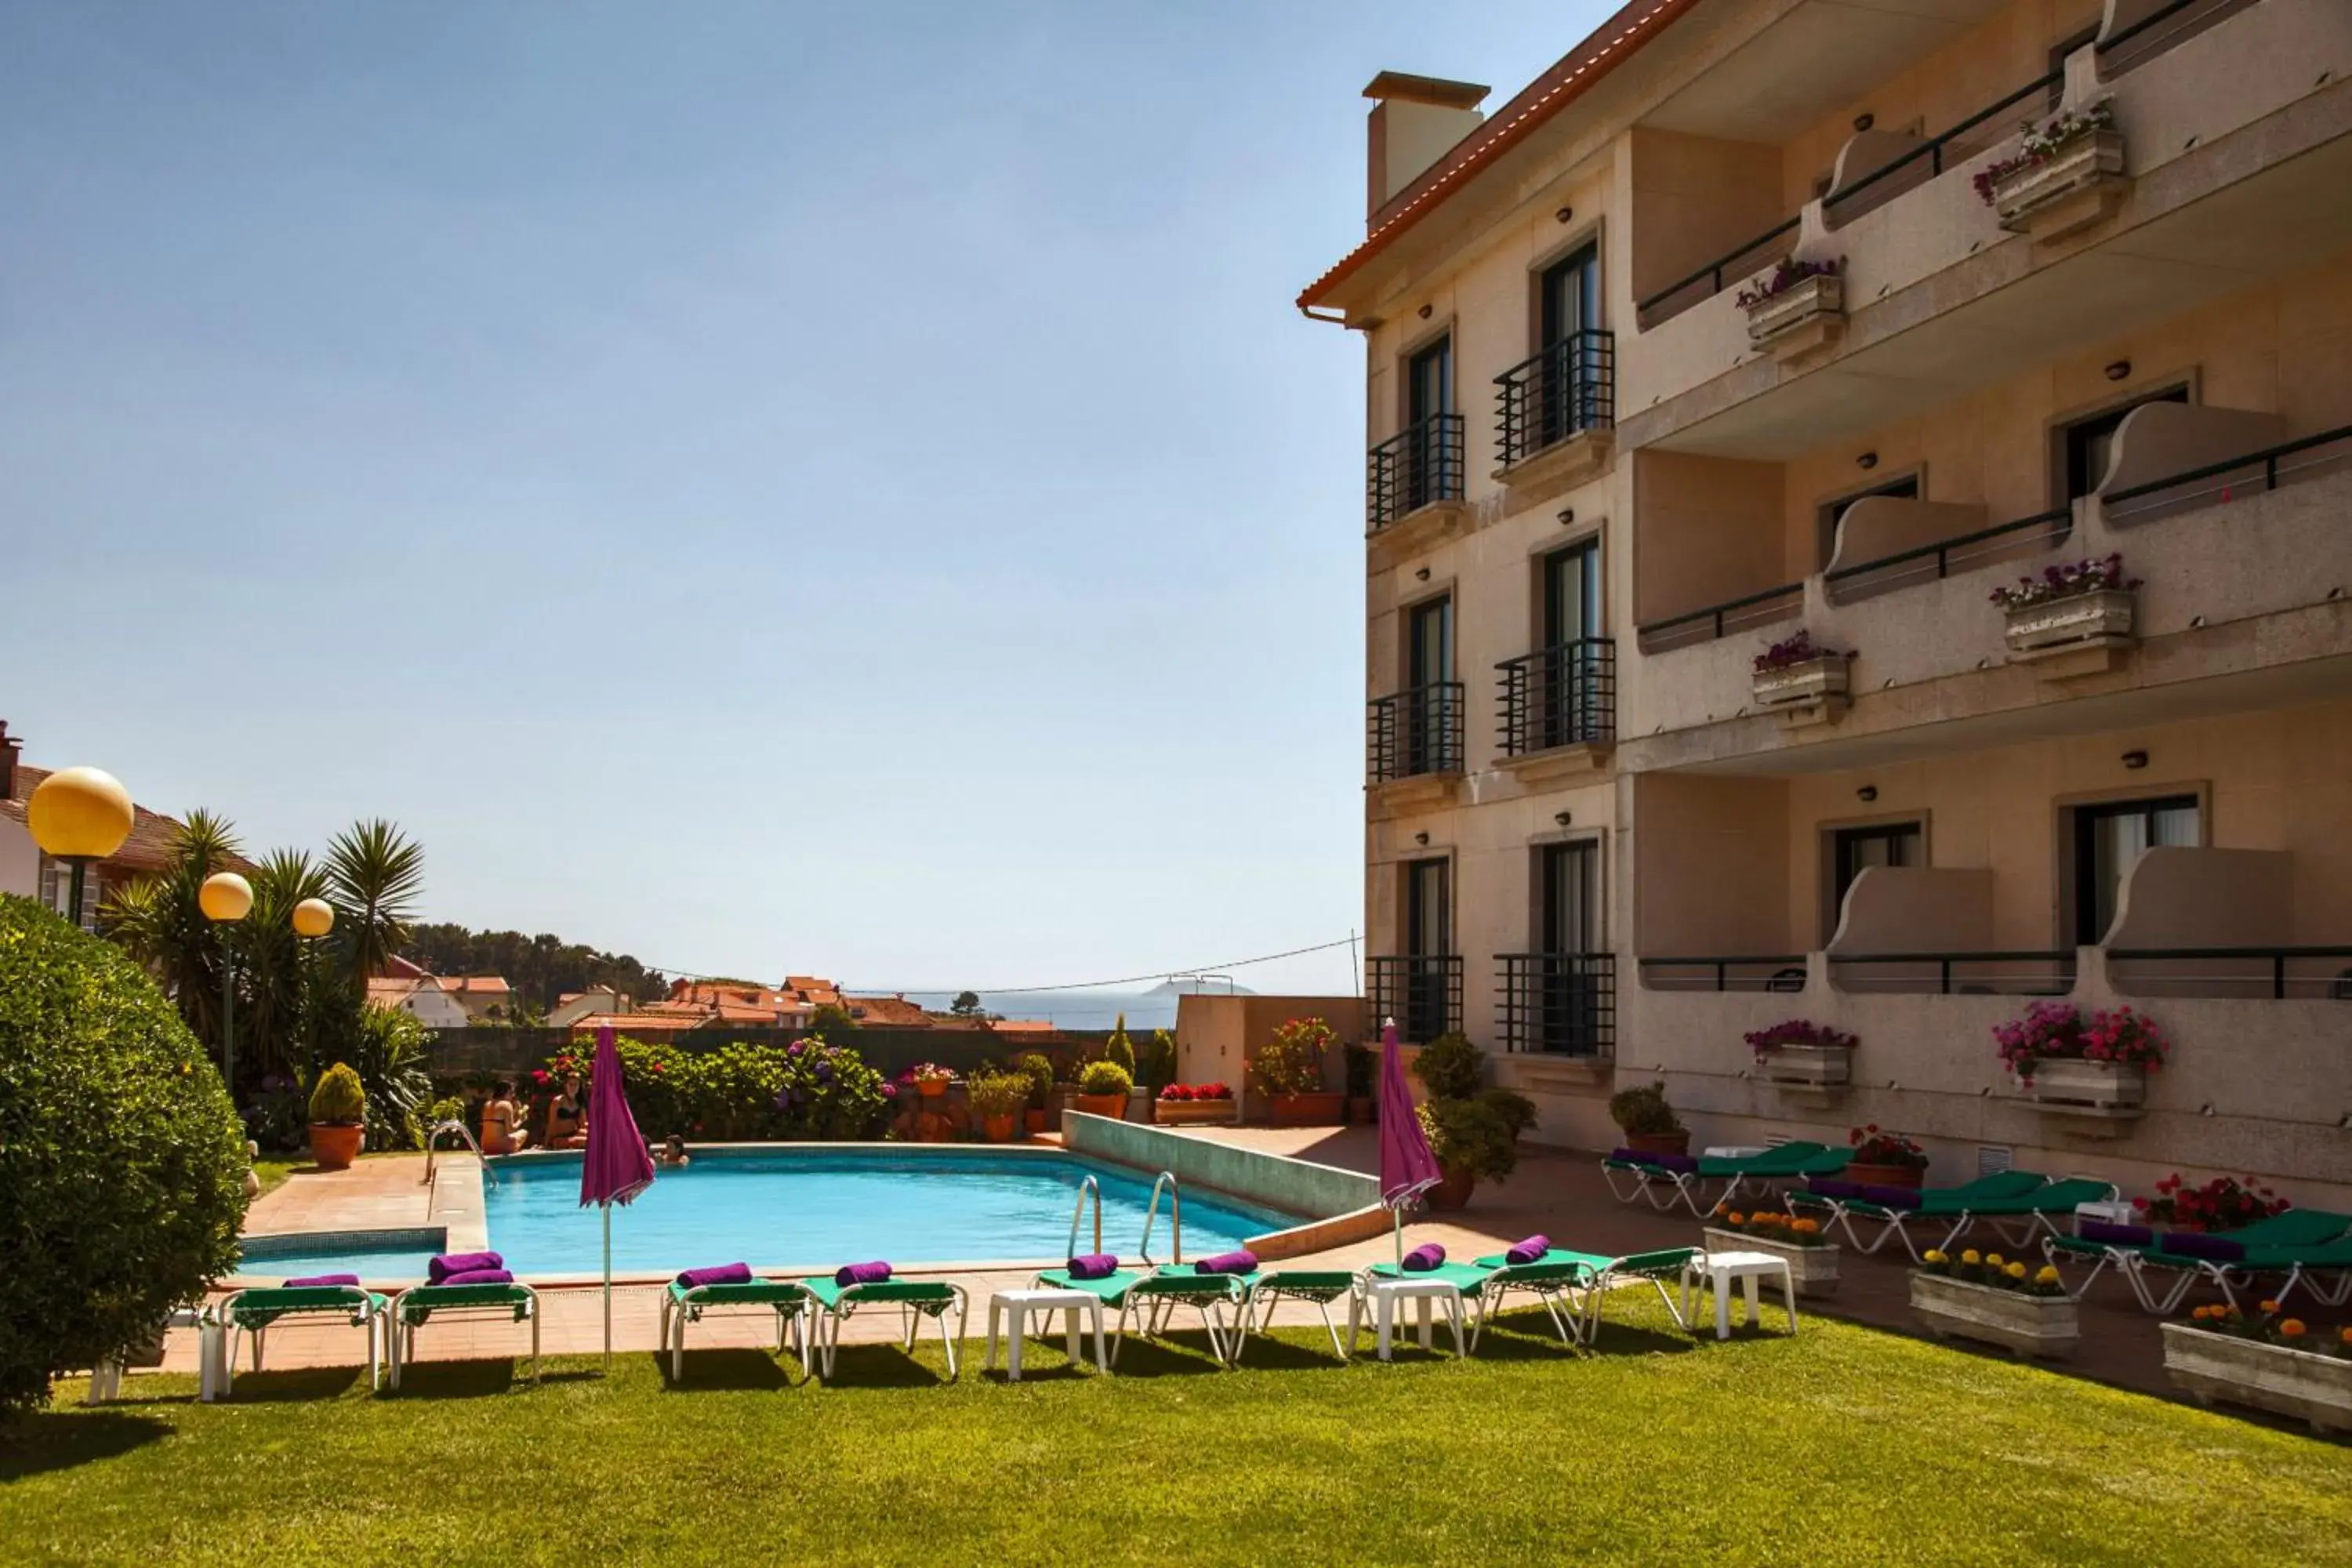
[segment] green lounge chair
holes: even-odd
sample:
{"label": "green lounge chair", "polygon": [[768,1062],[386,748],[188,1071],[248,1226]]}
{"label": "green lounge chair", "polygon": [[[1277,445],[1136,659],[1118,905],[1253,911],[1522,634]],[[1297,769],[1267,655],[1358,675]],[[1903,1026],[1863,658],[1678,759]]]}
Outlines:
{"label": "green lounge chair", "polygon": [[1685,1247],[1620,1257],[1589,1254],[1554,1247],[1533,1264],[1513,1265],[1502,1255],[1481,1258],[1469,1264],[1446,1263],[1430,1271],[1407,1271],[1393,1264],[1376,1264],[1367,1270],[1367,1279],[1442,1279],[1455,1285],[1470,1312],[1470,1346],[1474,1351],[1486,1321],[1514,1291],[1533,1294],[1542,1302],[1565,1342],[1589,1345],[1599,1326],[1605,1296],[1619,1283],[1645,1280],[1653,1285],[1678,1325],[1687,1326],[1682,1310],[1666,1289],[1666,1280],[1679,1280],[1682,1269],[1698,1249]]}
{"label": "green lounge chair", "polygon": [[[834,1378],[841,1328],[860,1308],[868,1305],[898,1306],[904,1321],[903,1350],[912,1352],[921,1322],[927,1319],[939,1323],[950,1382],[960,1375],[957,1348],[968,1312],[968,1297],[962,1287],[950,1281],[897,1279],[868,1284],[842,1285],[831,1274],[800,1281],[816,1312],[814,1342],[819,1381],[829,1382]],[[956,1318],[953,1331],[949,1330],[947,1317],[951,1310]]]}
{"label": "green lounge chair", "polygon": [[[1717,1204],[1737,1194],[1744,1185],[1836,1176],[1845,1171],[1852,1152],[1808,1141],[1791,1141],[1752,1155],[1735,1157],[1652,1156],[1622,1148],[1603,1159],[1604,1177],[1621,1203],[1644,1196],[1659,1212],[1670,1212],[1678,1204],[1687,1206],[1695,1217],[1705,1218]],[[1709,1183],[1722,1183],[1720,1195],[1711,1199],[1706,1190]]]}
{"label": "green lounge chair", "polygon": [[[1238,1330],[1233,1346],[1233,1361],[1237,1363],[1253,1325],[1253,1316],[1264,1308],[1256,1324],[1260,1333],[1270,1328],[1274,1310],[1285,1300],[1315,1304],[1339,1358],[1347,1361],[1352,1347],[1354,1315],[1352,1309],[1359,1287],[1358,1276],[1347,1270],[1286,1270],[1263,1272],[1253,1279],[1241,1303]],[[1343,1343],[1329,1311],[1331,1302],[1347,1298],[1351,1305],[1349,1342]]]}
{"label": "green lounge chair", "polygon": [[[1958,1186],[1921,1189],[1910,1205],[1890,1204],[1855,1194],[1790,1191],[1784,1199],[1790,1213],[1822,1212],[1829,1215],[1827,1228],[1843,1229],[1849,1242],[1864,1254],[1874,1254],[1891,1238],[1900,1238],[1916,1262],[1928,1249],[1951,1247],[1979,1221],[1989,1221],[2011,1247],[2028,1247],[2039,1230],[2058,1234],[2057,1218],[2072,1215],[2082,1203],[2111,1200],[2116,1192],[2112,1184],[2086,1178],[2051,1179],[2037,1173],[2012,1171],[1991,1173]],[[1853,1226],[1856,1219],[1876,1222],[1881,1228],[1866,1241]],[[1922,1231],[1941,1231],[1938,1240]]]}
{"label": "green lounge chair", "polygon": [[388,1320],[391,1331],[390,1383],[395,1392],[400,1388],[404,1366],[415,1361],[415,1335],[431,1319],[530,1322],[531,1376],[537,1382],[541,1368],[541,1317],[538,1293],[527,1284],[511,1282],[455,1285],[421,1285],[406,1289],[393,1299]]}
{"label": "green lounge chair", "polygon": [[1147,1338],[1164,1338],[1164,1322],[1176,1311],[1188,1307],[1200,1312],[1214,1357],[1229,1368],[1238,1352],[1238,1321],[1229,1330],[1224,1323],[1227,1309],[1241,1313],[1260,1275],[1202,1274],[1189,1264],[1176,1263],[1140,1271],[1121,1269],[1102,1278],[1078,1279],[1065,1268],[1041,1271],[1033,1282],[1045,1288],[1076,1290],[1094,1295],[1119,1313],[1110,1352],[1110,1363],[1115,1370],[1131,1314],[1139,1307],[1143,1310],[1142,1335]]}
{"label": "green lounge chair", "polygon": [[[2318,1270],[2335,1269],[2338,1246],[2352,1229],[2352,1216],[2315,1209],[2291,1208],[2242,1226],[2211,1235],[2213,1239],[2232,1243],[2244,1250],[2242,1258],[2221,1259],[2168,1250],[2162,1233],[2142,1245],[2054,1234],[2043,1243],[2050,1262],[2092,1260],[2090,1271],[2069,1293],[2079,1300],[2104,1269],[2112,1265],[2127,1283],[2144,1310],[2159,1316],[2171,1314],[2200,1281],[2214,1283],[2234,1305],[2236,1287],[2258,1273],[2287,1273],[2291,1284],[2300,1280],[2303,1264]],[[2327,1300],[2315,1278],[2309,1282],[2315,1293]]]}
{"label": "green lounge chair", "polygon": [[[366,1331],[372,1392],[380,1385],[384,1353],[384,1331],[387,1297],[353,1286],[314,1286],[303,1287],[248,1288],[233,1292],[216,1309],[228,1335],[226,1384],[233,1386],[238,1331],[242,1331],[251,1342],[253,1371],[262,1370],[267,1331],[270,1325],[290,1317],[335,1316]],[[393,1381],[397,1387],[396,1346],[394,1352]]]}
{"label": "green lounge chair", "polygon": [[687,1324],[709,1317],[774,1314],[778,1353],[791,1348],[807,1374],[810,1365],[808,1327],[815,1304],[808,1289],[796,1280],[758,1279],[743,1283],[712,1284],[689,1287],[674,1279],[667,1287],[660,1307],[661,1343],[670,1355],[672,1382],[682,1382]]}

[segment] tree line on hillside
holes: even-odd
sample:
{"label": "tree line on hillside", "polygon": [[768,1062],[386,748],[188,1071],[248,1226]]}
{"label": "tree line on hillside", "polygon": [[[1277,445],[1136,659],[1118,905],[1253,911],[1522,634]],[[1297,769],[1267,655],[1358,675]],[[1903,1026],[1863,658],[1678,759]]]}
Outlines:
{"label": "tree line on hillside", "polygon": [[415,925],[401,955],[441,976],[497,975],[507,980],[525,1014],[514,1021],[526,1024],[553,1006],[562,995],[608,986],[642,1004],[667,994],[668,980],[631,955],[608,953],[546,932],[529,937],[516,931],[473,931],[456,923],[440,922]]}

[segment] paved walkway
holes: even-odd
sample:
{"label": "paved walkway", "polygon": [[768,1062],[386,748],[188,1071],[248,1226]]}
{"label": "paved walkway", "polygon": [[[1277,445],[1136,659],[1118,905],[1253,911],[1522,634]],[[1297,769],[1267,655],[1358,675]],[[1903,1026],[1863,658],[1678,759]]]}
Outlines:
{"label": "paved walkway", "polygon": [[[1408,1226],[1407,1246],[1437,1240],[1457,1259],[1494,1251],[1522,1236],[1540,1231],[1565,1247],[1615,1255],[1700,1243],[1698,1221],[1614,1201],[1592,1154],[1529,1149],[1508,1184],[1481,1185],[1465,1212],[1418,1219]],[[253,1205],[249,1231],[365,1228],[449,1223],[455,1247],[463,1225],[478,1228],[478,1184],[470,1155],[446,1161],[450,1179],[429,1189],[420,1184],[424,1158],[393,1156],[362,1161],[350,1173],[299,1173]],[[2167,1395],[2157,1321],[2137,1310],[2121,1283],[2105,1279],[2082,1309],[2083,1342],[2070,1369],[2105,1382]],[[1875,1258],[1843,1251],[1839,1294],[1800,1309],[1906,1333],[1916,1331],[1907,1306],[1907,1257],[1894,1244]],[[1187,1133],[1360,1171],[1377,1169],[1377,1137],[1371,1129],[1288,1130],[1214,1128]],[[544,1290],[543,1351],[548,1355],[593,1354],[603,1343],[603,1293],[594,1287],[562,1286]],[[429,1325],[419,1336],[418,1353],[428,1360],[513,1355],[528,1349],[528,1330],[514,1324]],[[271,1331],[270,1366],[349,1365],[359,1338],[351,1329],[293,1321]],[[629,1284],[612,1292],[615,1348],[635,1353],[656,1349],[659,1286]],[[966,1334],[976,1342],[984,1334],[986,1298],[995,1290],[1028,1283],[1027,1270],[943,1273],[967,1289],[972,1304]],[[769,1342],[758,1319],[729,1319],[697,1325],[691,1344],[745,1349]],[[1395,1243],[1384,1237],[1292,1261],[1289,1267],[1356,1268],[1391,1257]],[[896,1337],[898,1320],[877,1310],[850,1322],[844,1342],[876,1342]],[[166,1368],[192,1372],[195,1363],[193,1333],[173,1335]],[[1301,1327],[1318,1321],[1311,1308],[1284,1309],[1276,1322]],[[1780,1321],[1778,1310],[1767,1305],[1766,1325]]]}

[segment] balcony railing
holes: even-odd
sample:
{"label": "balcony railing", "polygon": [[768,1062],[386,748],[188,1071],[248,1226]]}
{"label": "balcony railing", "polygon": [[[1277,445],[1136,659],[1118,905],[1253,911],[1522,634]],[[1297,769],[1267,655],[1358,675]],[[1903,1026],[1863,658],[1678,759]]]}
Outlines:
{"label": "balcony railing", "polygon": [[1368,456],[1368,523],[1375,531],[1433,502],[1462,500],[1465,491],[1465,422],[1459,414],[1440,414],[1419,420],[1371,448]]}
{"label": "balcony railing", "polygon": [[2352,425],[2285,442],[2105,494],[2101,499],[2103,515],[2110,521],[2124,523],[2141,512],[2209,500],[2226,501],[2245,491],[2264,491],[2352,463]]}
{"label": "balcony railing", "polygon": [[1561,441],[1587,431],[1612,427],[1614,411],[1614,334],[1605,331],[1585,331],[1570,335],[1496,377],[1499,419],[1499,457],[1506,469]]}
{"label": "balcony railing", "polygon": [[1638,626],[1636,634],[1643,651],[1655,653],[1721,638],[1731,633],[1789,618],[1802,612],[1804,584],[1798,583],[1780,585],[1721,604]]}
{"label": "balcony railing", "polygon": [[1827,585],[1853,596],[1945,578],[1955,569],[1967,571],[2027,546],[2053,547],[2072,531],[2072,508],[2053,510],[1838,569],[1824,574]]}
{"label": "balcony railing", "polygon": [[1805,987],[1807,973],[1804,954],[1669,957],[1644,957],[1638,960],[1644,987],[1654,991],[1760,992],[1801,993]]}
{"label": "balcony railing", "polygon": [[1607,743],[1614,739],[1614,640],[1590,637],[1559,645],[1502,662],[1496,667],[1501,675],[1501,734],[1506,756],[1518,756],[1571,745]]}
{"label": "balcony railing", "polygon": [[1794,216],[1764,234],[1748,241],[1639,302],[1636,312],[1643,328],[1654,327],[1722,291],[1729,279],[1743,279],[1782,258],[1793,248],[1801,218]]}
{"label": "balcony railing", "polygon": [[1830,973],[1836,988],[1851,993],[1969,994],[2064,995],[2074,988],[2077,959],[2074,949],[2057,951],[2006,951],[1853,955],[1831,955]]}
{"label": "balcony railing", "polygon": [[2352,1001],[2352,947],[2301,946],[2271,948],[2111,949],[2107,953],[2110,980],[2119,991],[2137,995]]}
{"label": "balcony railing", "polygon": [[2153,59],[2206,28],[2255,4],[2257,0],[2174,0],[2096,44],[2103,79],[2111,79]]}
{"label": "balcony railing", "polygon": [[1498,1019],[1504,1048],[1510,1052],[1559,1054],[1608,1059],[1613,1057],[1614,956],[1605,953],[1538,953],[1496,955],[1501,987]]}
{"label": "balcony railing", "polygon": [[1368,998],[1374,1022],[1393,1018],[1405,1043],[1426,1044],[1458,1028],[1461,1021],[1463,962],[1458,955],[1371,956],[1367,962]]}
{"label": "balcony railing", "polygon": [[1461,682],[1445,682],[1416,688],[1372,700],[1369,704],[1369,765],[1371,781],[1377,784],[1423,775],[1459,773],[1464,767],[1465,688]]}
{"label": "balcony railing", "polygon": [[[1918,184],[1940,175],[1948,167],[1975,157],[2014,132],[2010,113],[2028,100],[2038,99],[2049,103],[2053,91],[2063,86],[2064,74],[2062,68],[2039,77],[1898,157],[1860,175],[1823,197],[1823,217],[1831,227],[1842,226]],[[1896,177],[1908,170],[1913,176],[1908,183],[1898,183]]]}

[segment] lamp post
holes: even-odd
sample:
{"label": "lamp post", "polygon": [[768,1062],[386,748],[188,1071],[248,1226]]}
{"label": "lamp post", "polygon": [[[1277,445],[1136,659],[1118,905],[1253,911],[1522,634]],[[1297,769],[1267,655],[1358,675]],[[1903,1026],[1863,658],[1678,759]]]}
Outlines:
{"label": "lamp post", "polygon": [[[251,886],[242,875],[225,871],[210,875],[199,888],[198,903],[205,918],[224,926],[241,921],[249,913],[254,900]],[[234,1046],[233,1023],[234,968],[233,952],[225,933],[222,947],[223,987],[222,1042],[223,1046],[223,1079],[234,1104]]]}
{"label": "lamp post", "polygon": [[80,927],[86,866],[114,855],[128,837],[134,820],[133,804],[123,784],[100,769],[77,766],[52,773],[35,790],[26,805],[26,825],[39,850],[70,868],[68,917],[73,926]]}
{"label": "lamp post", "polygon": [[[331,932],[334,922],[333,907],[324,900],[312,898],[300,900],[290,910],[289,922],[297,937],[306,948]],[[311,975],[305,973],[301,978],[299,994],[301,1000],[301,1025],[306,1042],[315,1047]]]}

